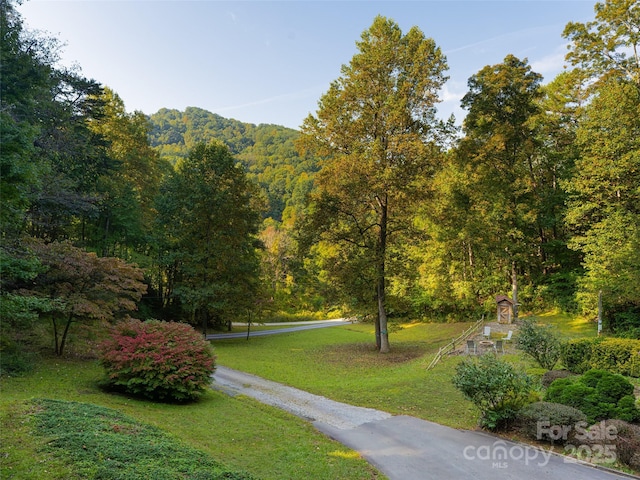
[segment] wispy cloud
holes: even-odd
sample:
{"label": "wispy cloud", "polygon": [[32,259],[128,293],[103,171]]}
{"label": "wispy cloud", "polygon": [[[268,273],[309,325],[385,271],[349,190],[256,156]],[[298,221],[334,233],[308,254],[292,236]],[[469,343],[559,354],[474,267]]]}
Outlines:
{"label": "wispy cloud", "polygon": [[546,77],[550,74],[555,74],[563,69],[566,64],[565,57],[566,51],[566,44],[558,48],[551,54],[531,62],[531,66],[532,70]]}
{"label": "wispy cloud", "polygon": [[317,89],[309,88],[307,89],[298,91],[269,97],[235,105],[229,105],[221,107],[216,107],[212,110],[219,113],[224,112],[238,110],[268,104],[277,103],[306,98],[313,95],[319,98],[319,94]]}

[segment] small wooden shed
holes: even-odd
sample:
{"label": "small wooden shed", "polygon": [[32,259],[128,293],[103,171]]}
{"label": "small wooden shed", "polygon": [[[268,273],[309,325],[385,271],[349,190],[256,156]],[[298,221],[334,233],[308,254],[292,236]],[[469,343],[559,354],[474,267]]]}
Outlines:
{"label": "small wooden shed", "polygon": [[512,299],[504,295],[496,295],[497,311],[497,319],[498,323],[503,324],[511,324],[513,319],[513,303]]}

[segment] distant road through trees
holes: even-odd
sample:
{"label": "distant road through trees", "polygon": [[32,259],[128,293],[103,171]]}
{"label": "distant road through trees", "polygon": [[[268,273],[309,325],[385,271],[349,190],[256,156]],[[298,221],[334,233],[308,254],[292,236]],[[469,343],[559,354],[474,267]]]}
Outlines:
{"label": "distant road through trees", "polygon": [[[303,322],[269,323],[260,325],[274,326],[291,325],[291,327],[280,328],[267,330],[250,331],[249,337],[253,337],[293,332],[298,331],[338,326],[353,323],[353,320],[343,319],[337,319],[335,320],[309,321]],[[242,332],[238,332],[214,334],[205,335],[207,340],[239,338],[243,338],[247,337],[247,331]]]}

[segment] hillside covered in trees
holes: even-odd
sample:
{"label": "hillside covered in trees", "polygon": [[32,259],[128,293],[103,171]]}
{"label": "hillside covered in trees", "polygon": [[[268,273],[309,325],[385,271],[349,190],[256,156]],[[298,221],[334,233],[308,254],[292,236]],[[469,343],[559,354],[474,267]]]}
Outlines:
{"label": "hillside covered in trees", "polygon": [[12,2],[2,2],[1,163],[2,350],[4,359],[35,341],[31,332],[51,329],[56,353],[63,354],[66,338],[130,316],[189,322],[196,326],[221,328],[233,320],[333,311],[371,319],[377,323],[381,350],[388,350],[388,323],[397,318],[449,321],[466,320],[495,312],[495,295],[510,294],[515,278],[522,311],[558,308],[595,319],[600,291],[608,330],[621,335],[640,335],[640,68],[637,54],[640,8],[629,0],[611,0],[597,6],[593,22],[567,24],[564,35],[571,45],[566,59],[571,68],[547,82],[523,59],[508,54],[502,63],[486,66],[470,78],[462,104],[467,113],[461,129],[437,119],[438,92],[446,82],[447,61],[436,42],[416,27],[404,33],[393,20],[378,16],[357,43],[358,52],[319,101],[318,111],[305,120],[300,132],[275,125],[250,125],[190,106],[183,112],[165,109],[150,115],[128,111],[117,92],[56,64],[57,41],[25,31]]}
{"label": "hillside covered in trees", "polygon": [[268,204],[264,216],[281,222],[285,208],[290,207],[291,214],[304,203],[304,198],[311,188],[313,175],[319,168],[316,160],[312,157],[300,156],[295,146],[295,139],[300,135],[297,131],[276,125],[255,125],[225,118],[197,107],[189,107],[183,111],[163,109],[149,116],[151,127],[149,137],[151,146],[157,150],[162,158],[175,165],[179,160],[187,157],[190,150],[199,144],[217,141],[223,142],[245,169],[249,178],[256,182],[262,189]]}

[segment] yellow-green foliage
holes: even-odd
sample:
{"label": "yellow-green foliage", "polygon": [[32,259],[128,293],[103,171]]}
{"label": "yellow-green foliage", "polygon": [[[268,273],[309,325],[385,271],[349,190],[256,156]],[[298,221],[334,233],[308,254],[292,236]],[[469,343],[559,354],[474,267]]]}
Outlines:
{"label": "yellow-green foliage", "polygon": [[566,368],[575,373],[581,373],[592,368],[603,369],[611,372],[634,377],[640,377],[640,340],[614,338],[577,339],[571,340],[564,344],[562,350],[562,361]]}

